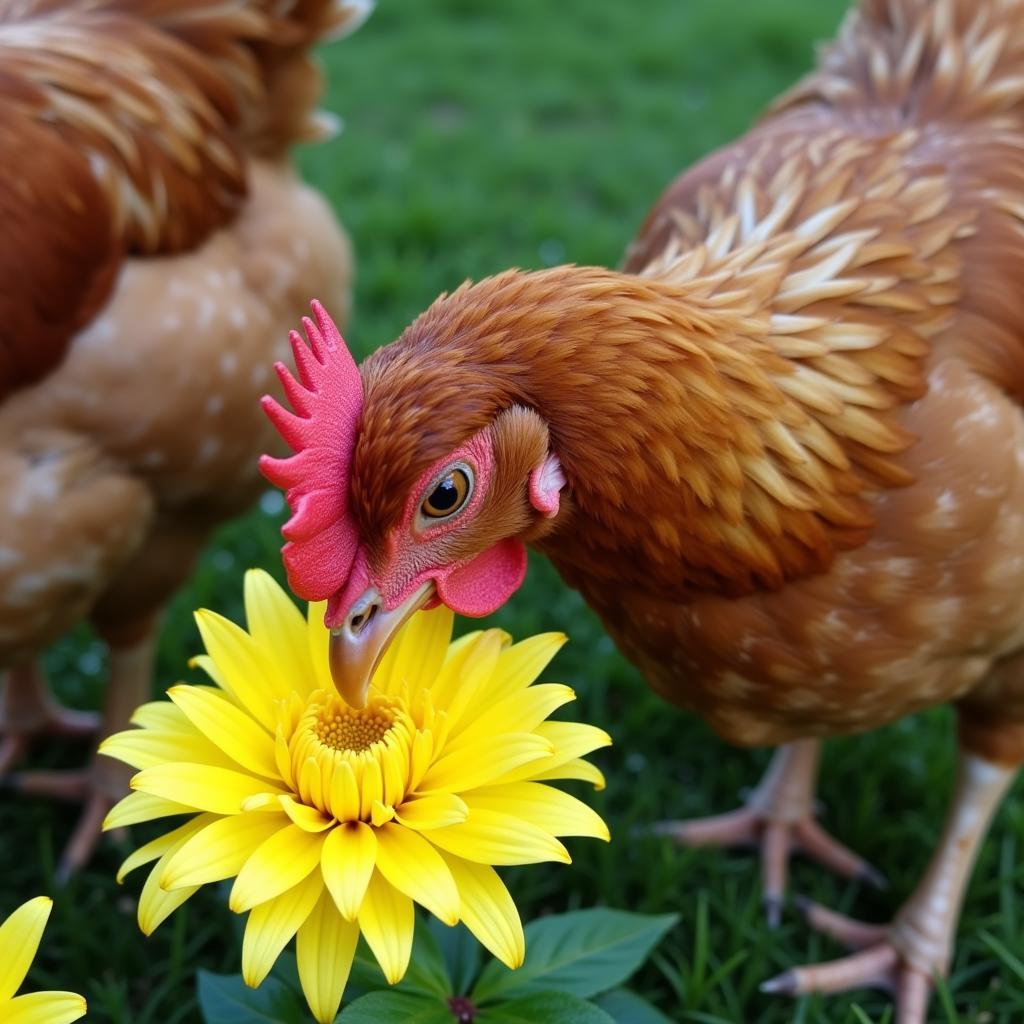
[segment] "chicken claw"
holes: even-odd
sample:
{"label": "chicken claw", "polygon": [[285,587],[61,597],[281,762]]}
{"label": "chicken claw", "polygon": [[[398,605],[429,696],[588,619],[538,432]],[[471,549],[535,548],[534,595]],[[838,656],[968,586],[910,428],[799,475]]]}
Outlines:
{"label": "chicken claw", "polygon": [[43,673],[37,663],[29,662],[12,668],[0,697],[0,778],[8,773],[26,754],[33,739],[38,736],[87,737],[96,734],[100,725],[100,716],[94,713],[64,708],[50,696]]}
{"label": "chicken claw", "polygon": [[879,987],[894,993],[897,1009],[895,1024],[925,1024],[934,977],[946,975],[952,953],[959,913],[976,855],[996,807],[1016,772],[969,754],[962,755],[959,782],[942,838],[923,877],[890,926],[865,924],[804,899],[797,902],[811,926],[854,951],[846,957],[819,964],[792,968],[765,982],[760,988],[767,993],[798,995],[814,992],[831,993],[862,987]]}
{"label": "chicken claw", "polygon": [[790,854],[800,852],[841,876],[865,881],[879,889],[886,886],[884,876],[858,855],[830,836],[815,820],[814,788],[820,751],[820,741],[804,740],[779,748],[761,781],[742,808],[717,816],[681,822],[662,822],[655,826],[655,832],[685,846],[718,846],[751,845],[761,847],[763,902],[770,927],[777,927],[780,922],[784,900]]}

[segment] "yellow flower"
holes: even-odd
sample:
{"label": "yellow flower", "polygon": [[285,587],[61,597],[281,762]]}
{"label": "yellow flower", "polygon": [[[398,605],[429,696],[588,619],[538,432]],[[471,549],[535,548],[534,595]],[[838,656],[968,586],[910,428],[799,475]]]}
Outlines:
{"label": "yellow flower", "polygon": [[5,1024],[69,1024],[85,1015],[87,1008],[85,998],[73,993],[56,991],[33,993],[15,997],[15,993],[24,980],[36,953],[52,908],[52,901],[46,897],[38,897],[29,901],[13,912],[0,927],[0,1020]]}
{"label": "yellow flower", "polygon": [[133,853],[118,875],[155,860],[139,902],[139,926],[148,934],[202,885],[233,877],[230,908],[249,913],[243,942],[242,973],[249,986],[259,985],[294,934],[302,987],[316,1020],[329,1023],[337,1013],[360,932],[392,984],[403,978],[411,953],[415,900],[450,926],[461,920],[492,953],[512,968],[524,960],[524,937],[516,908],[493,866],[571,860],[559,836],[609,837],[602,819],[579,800],[545,783],[561,779],[584,779],[601,788],[604,778],[583,756],[611,741],[604,730],[546,718],[575,696],[566,685],[530,685],[566,640],[560,633],[537,636],[513,645],[502,630],[476,631],[451,643],[453,616],[445,607],[419,613],[401,630],[373,677],[368,705],[359,711],[344,704],[330,680],[322,605],[310,605],[307,621],[269,574],[254,570],[245,575],[247,631],[209,610],[195,616],[208,654],[196,658],[215,686],[178,685],[169,690],[170,701],[145,704],[132,719],[140,727],[111,736],[100,749],[140,770],[131,783],[133,791],[110,812],[105,828],[183,814],[192,818]]}

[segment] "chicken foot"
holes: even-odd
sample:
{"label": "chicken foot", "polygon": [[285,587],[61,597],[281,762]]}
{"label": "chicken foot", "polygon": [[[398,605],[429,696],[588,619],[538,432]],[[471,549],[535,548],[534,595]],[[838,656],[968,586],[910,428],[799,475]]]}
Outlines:
{"label": "chicken foot", "polygon": [[[26,794],[83,802],[84,807],[59,864],[57,878],[62,882],[89,860],[102,832],[102,823],[109,809],[129,791],[129,780],[135,769],[95,752],[88,768],[75,772],[56,772],[44,771],[19,773],[12,777],[11,784],[16,791]],[[141,637],[134,635],[130,643],[110,643],[107,694],[99,735],[103,738],[128,726],[130,717],[139,705],[149,700],[157,631],[155,625],[150,625]]]}
{"label": "chicken foot", "polygon": [[967,752],[961,756],[957,786],[942,837],[923,878],[890,925],[872,925],[853,920],[808,900],[801,906],[810,925],[854,951],[851,955],[821,964],[792,968],[762,984],[762,992],[796,995],[813,992],[830,993],[861,987],[881,987],[894,993],[897,1006],[896,1024],[925,1024],[933,977],[947,973],[953,950],[959,914],[976,856],[1000,801],[1016,775],[1016,770],[992,763]]}
{"label": "chicken foot", "polygon": [[52,696],[39,663],[34,660],[13,666],[7,674],[6,683],[0,695],[0,779],[25,756],[33,739],[43,735],[79,737],[95,734],[100,724],[100,717],[94,713],[64,708]]}
{"label": "chicken foot", "polygon": [[762,779],[741,808],[724,814],[688,821],[660,822],[655,828],[657,833],[671,838],[678,844],[691,847],[749,845],[759,846],[761,855],[763,903],[769,925],[775,928],[780,922],[785,893],[790,854],[799,851],[840,875],[863,880],[879,888],[885,888],[885,878],[862,858],[834,839],[817,823],[814,794],[821,747],[820,740],[802,740],[780,747],[775,753]]}

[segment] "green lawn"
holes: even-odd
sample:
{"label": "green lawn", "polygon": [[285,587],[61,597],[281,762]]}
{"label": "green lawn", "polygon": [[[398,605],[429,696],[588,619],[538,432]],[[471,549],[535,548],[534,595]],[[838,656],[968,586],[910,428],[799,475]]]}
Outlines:
{"label": "green lawn", "polygon": [[[358,35],[327,49],[328,103],[347,123],[341,138],[300,155],[306,176],[329,195],[355,242],[359,281],[350,340],[361,355],[387,342],[440,291],[509,266],[537,267],[567,261],[616,264],[650,204],[681,168],[742,131],[764,104],[810,65],[813,41],[830,35],[845,4],[828,0],[386,0]],[[809,933],[792,913],[774,934],[760,917],[755,860],[741,853],[679,852],[656,838],[634,838],[634,826],[662,817],[699,815],[732,807],[742,786],[753,784],[768,753],[728,750],[701,724],[661,705],[614,649],[590,613],[545,564],[535,559],[527,583],[495,620],[518,636],[546,629],[564,629],[573,640],[548,675],[571,684],[580,696],[571,716],[609,727],[617,745],[594,758],[607,770],[610,786],[593,800],[612,826],[614,842],[575,841],[573,866],[523,868],[507,873],[524,915],[599,903],[645,911],[678,910],[683,919],[636,982],[675,1022],[863,1022],[886,1020],[887,1001],[878,994],[790,1002],[758,995],[758,983],[790,964],[838,954],[837,948]],[[197,1021],[194,969],[234,970],[238,962],[238,926],[217,891],[202,892],[147,941],[133,922],[141,872],[120,890],[112,877],[123,850],[110,843],[59,900],[32,981],[37,986],[78,989],[89,998],[91,1021],[148,1024]],[[917,879],[939,829],[953,770],[952,718],[945,710],[827,746],[821,791],[827,826],[889,873],[891,889],[879,896],[798,863],[793,886],[833,906],[879,921],[889,916]],[[1024,1021],[1024,806],[1019,788],[996,822],[970,891],[949,992],[933,1004],[934,1021]],[[269,494],[262,509],[221,531],[171,611],[160,647],[160,689],[178,679],[199,642],[189,612],[200,604],[239,616],[242,570],[259,564],[280,575],[277,553],[281,503]],[[0,912],[39,892],[52,892],[51,870],[75,817],[72,809],[6,798],[0,804]],[[102,650],[84,632],[51,651],[48,662],[60,693],[71,703],[95,706],[102,694]],[[82,751],[39,752],[39,764],[75,763]]]}

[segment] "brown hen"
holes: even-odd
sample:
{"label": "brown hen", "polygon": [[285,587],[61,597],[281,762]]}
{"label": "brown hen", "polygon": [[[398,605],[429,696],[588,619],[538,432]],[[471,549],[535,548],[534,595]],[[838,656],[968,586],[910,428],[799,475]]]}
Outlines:
{"label": "brown hen", "polygon": [[[39,732],[83,733],[97,725],[88,716],[59,709],[47,695],[37,659],[40,651],[81,619],[89,619],[111,648],[104,732],[120,727],[149,692],[154,638],[160,612],[187,574],[210,529],[249,506],[261,489],[255,459],[272,437],[256,401],[268,383],[268,367],[310,290],[322,290],[346,314],[351,270],[348,242],[324,201],[297,178],[287,159],[293,143],[323,134],[313,110],[321,80],[308,55],[315,42],[353,29],[368,9],[363,0],[0,0],[0,389],[0,668],[10,670],[0,701],[0,775],[8,771]],[[86,810],[66,854],[65,869],[87,857],[108,803],[125,782],[102,757],[78,776],[22,775],[13,780],[20,790],[86,798]]]}
{"label": "brown hen", "polygon": [[[683,842],[761,841],[769,912],[777,916],[790,848],[798,845],[841,873],[876,877],[861,859],[831,839],[813,819],[819,738],[873,728],[922,708],[954,701],[960,720],[961,774],[947,825],[929,869],[891,927],[867,926],[811,906],[810,921],[858,950],[838,963],[790,971],[765,987],[793,993],[879,983],[896,989],[900,1024],[923,1024],[933,973],[946,971],[969,870],[993,812],[1024,758],[1024,192],[1024,3],[1019,0],[863,0],[813,72],[744,137],[683,175],[657,204],[630,250],[623,272],[569,266],[533,273],[510,271],[443,296],[393,343],[363,363],[360,386],[347,385],[343,358],[319,340],[291,397],[302,420],[273,413],[298,454],[265,469],[286,488],[293,511],[285,554],[293,587],[305,597],[327,600],[335,678],[354,703],[361,702],[380,651],[411,608],[438,599],[469,615],[490,612],[512,594],[524,573],[523,541],[545,553],[597,611],[609,632],[665,699],[703,716],[728,742],[784,745],[746,808],[710,821],[663,826]],[[334,395],[350,411],[328,418],[315,398]]]}

